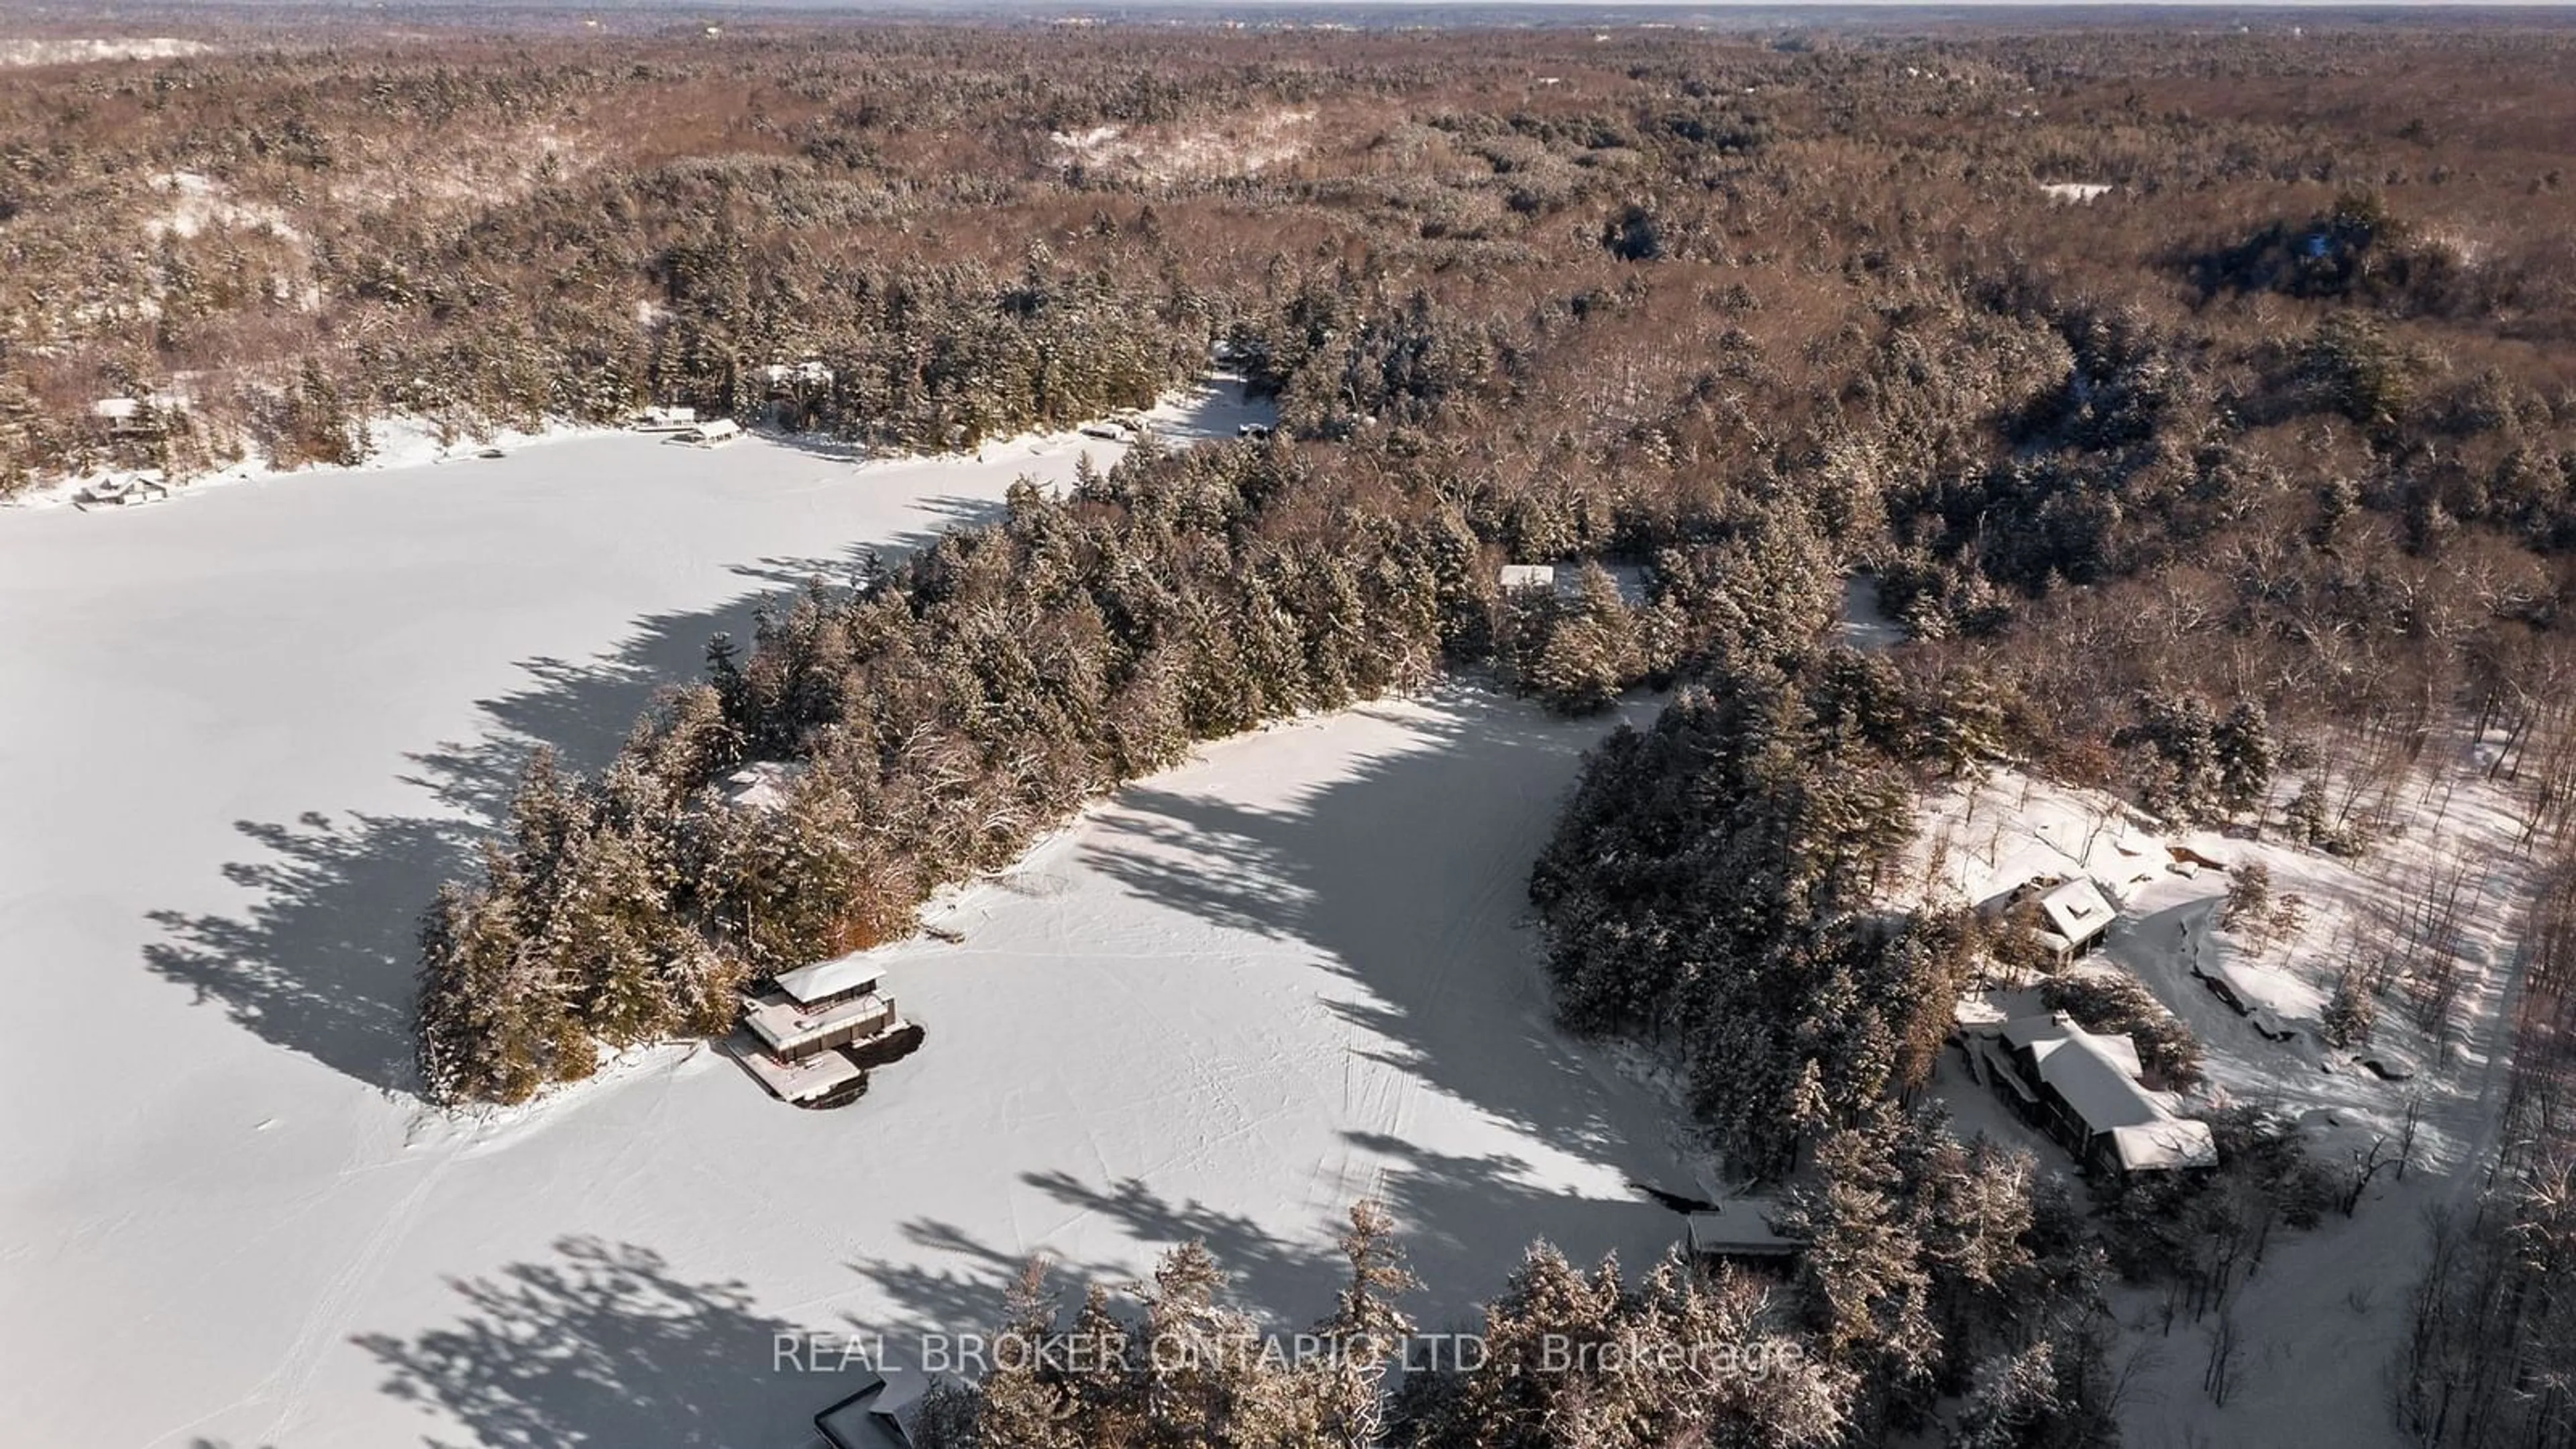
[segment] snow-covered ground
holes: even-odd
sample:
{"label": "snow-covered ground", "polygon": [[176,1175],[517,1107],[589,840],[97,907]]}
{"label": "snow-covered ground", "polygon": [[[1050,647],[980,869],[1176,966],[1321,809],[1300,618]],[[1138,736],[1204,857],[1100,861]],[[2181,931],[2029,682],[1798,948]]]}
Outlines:
{"label": "snow-covered ground", "polygon": [[2109,183],[2063,182],[2041,183],[2040,190],[2053,201],[2075,203],[2089,202],[2109,193],[2113,188]]}
{"label": "snow-covered ground", "polygon": [[115,37],[111,38],[22,38],[0,39],[0,67],[28,67],[102,61],[168,59],[215,53],[216,47],[202,41],[168,37]]}
{"label": "snow-covered ground", "polygon": [[[256,453],[224,468],[179,479],[171,486],[173,499],[228,486],[292,476],[344,476],[350,473],[406,470],[433,464],[489,463],[528,447],[637,436],[622,428],[559,421],[535,432],[506,427],[477,430],[415,415],[374,416],[366,425],[366,460],[352,468],[310,470],[280,469]],[[1239,396],[1241,379],[1221,372],[1198,385],[1173,391],[1143,415],[1164,443],[1184,445],[1212,438],[1231,438],[1238,423],[1269,420],[1270,408],[1248,409]],[[973,462],[1069,476],[1069,466],[1056,468],[1073,433],[1032,432],[983,444]],[[0,500],[0,508],[54,508],[77,504],[91,485],[160,477],[157,470],[120,469],[53,478]],[[967,460],[883,454],[823,437],[768,435],[773,442],[840,461],[956,468]],[[194,230],[205,222],[205,207],[224,204],[203,178],[179,173],[155,179],[155,186],[175,197],[173,213],[154,225]],[[1122,442],[1093,447],[1102,467],[1125,450]],[[648,440],[681,448],[668,434],[655,434]]]}
{"label": "snow-covered ground", "polygon": [[[1669,1243],[1676,1220],[1622,1186],[1678,1173],[1659,1102],[1551,1032],[1521,917],[1523,877],[1582,750],[1600,731],[1469,694],[1362,710],[1238,739],[1119,795],[946,915],[963,942],[903,947],[888,984],[931,1039],[846,1111],[790,1111],[710,1050],[646,1052],[542,1108],[471,1123],[425,1113],[403,1093],[411,917],[450,875],[532,739],[602,759],[656,683],[694,668],[709,632],[741,627],[753,596],[988,511],[1019,472],[1061,477],[1093,439],[1023,440],[974,460],[864,463],[755,438],[713,452],[609,435],[412,470],[258,479],[134,511],[1,513],[0,928],[10,1000],[0,1051],[0,1441],[68,1445],[805,1445],[807,1416],[846,1384],[778,1365],[775,1334],[881,1332],[900,1359],[916,1330],[986,1327],[1019,1260],[1041,1250],[1083,1273],[1131,1273],[1176,1239],[1205,1236],[1261,1305],[1301,1321],[1329,1306],[1328,1231],[1354,1194],[1382,1192],[1405,1223],[1432,1322],[1463,1313],[1532,1236],[1639,1260]],[[1208,395],[1166,433],[1231,437],[1240,408]]]}
{"label": "snow-covered ground", "polygon": [[[1898,894],[1908,899],[1981,902],[2037,874],[2092,876],[2122,910],[2100,962],[2135,975],[2188,1024],[2207,1052],[2200,1102],[2260,1105],[2296,1120],[2315,1159],[2348,1170],[2373,1150],[2394,1159],[2411,1110],[2418,1117],[2409,1173],[2379,1172],[2353,1219],[2333,1215],[2316,1231],[2274,1233],[2264,1262],[2233,1298],[2242,1345],[2238,1384],[2222,1410],[2201,1389],[2214,1320],[2163,1326],[2161,1288],[2121,1293],[2117,1304],[2140,1359],[2126,1400],[2127,1442],[2151,1449],[2230,1444],[2399,1444],[2386,1387],[2429,1242],[2425,1212],[2472,1201],[2501,1119],[2519,914],[2532,889],[2529,857],[2516,854],[2513,803],[2482,775],[2480,751],[2456,742],[2430,748],[2420,772],[2393,792],[2388,833],[2360,860],[2343,860],[2272,837],[2259,841],[2205,832],[2163,835],[2110,795],[2061,787],[2009,770],[1932,794]],[[2438,941],[2465,982],[2446,1045],[2397,1002],[2385,1004],[2367,1053],[2413,1078],[2385,1081],[2321,1039],[2317,1019],[2340,967],[2376,944],[2428,887],[2461,879],[2459,929]],[[2067,1161],[1947,1061],[1937,1089],[1965,1131],[1986,1131],[2064,1169]],[[2259,860],[2270,871],[2272,900],[2300,896],[2300,919],[2263,935],[2217,925],[2232,871]],[[2196,971],[2228,980],[2254,1014],[2242,1015],[2209,990]]]}
{"label": "snow-covered ground", "polygon": [[1870,652],[1883,651],[1903,642],[1905,635],[1903,625],[1886,613],[1876,577],[1866,574],[1856,574],[1845,581],[1839,629],[1839,642],[1859,650]]}

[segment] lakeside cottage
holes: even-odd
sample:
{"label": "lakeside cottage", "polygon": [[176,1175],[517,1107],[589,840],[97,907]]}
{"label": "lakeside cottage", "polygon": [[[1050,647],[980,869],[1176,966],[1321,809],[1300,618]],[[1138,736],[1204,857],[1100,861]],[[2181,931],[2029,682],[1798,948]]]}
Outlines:
{"label": "lakeside cottage", "polygon": [[120,439],[151,439],[164,435],[176,421],[183,420],[191,410],[190,400],[183,394],[144,393],[139,395],[122,395],[99,399],[92,403],[90,410],[92,416],[105,424],[110,437]]}
{"label": "lakeside cottage", "polygon": [[762,380],[777,393],[797,389],[829,388],[835,381],[835,373],[818,359],[808,358],[794,364],[775,363],[765,366],[761,372]]}
{"label": "lakeside cottage", "polygon": [[751,1041],[737,1054],[751,1074],[780,1099],[795,1103],[816,1103],[864,1083],[867,1067],[853,1051],[885,1042],[907,1028],[891,997],[884,993],[878,967],[856,954],[778,974],[769,988],[744,995],[742,1023]]}
{"label": "lakeside cottage", "polygon": [[172,491],[156,472],[137,475],[102,479],[82,489],[74,498],[75,505],[84,509],[103,506],[126,506],[166,500]]}
{"label": "lakeside cottage", "polygon": [[2128,1036],[2088,1032],[2063,1012],[2017,1018],[1997,1025],[1989,1021],[1963,1021],[1960,1038],[1974,1072],[2025,1121],[2061,1145],[2088,1171],[2120,1178],[2143,1172],[2188,1171],[2214,1168],[2219,1160],[2209,1125],[2178,1116],[2161,1096],[2138,1081],[2142,1068],[2135,1044]]}
{"label": "lakeside cottage", "polygon": [[1782,1233],[1773,1224],[1777,1204],[1768,1199],[1748,1197],[1731,1200],[1685,1216],[1683,1245],[1690,1259],[1715,1264],[1785,1265],[1793,1262],[1809,1245],[1802,1239]]}
{"label": "lakeside cottage", "polygon": [[670,441],[712,447],[731,441],[743,432],[740,424],[730,419],[714,419],[683,428],[671,434]]}

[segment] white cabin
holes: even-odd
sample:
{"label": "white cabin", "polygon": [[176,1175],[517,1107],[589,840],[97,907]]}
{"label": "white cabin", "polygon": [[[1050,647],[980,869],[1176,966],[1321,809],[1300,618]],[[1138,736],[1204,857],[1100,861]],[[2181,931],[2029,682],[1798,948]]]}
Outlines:
{"label": "white cabin", "polygon": [[156,473],[104,478],[90,484],[75,495],[74,504],[85,509],[104,506],[128,506],[165,500],[170,496],[170,488]]}
{"label": "white cabin", "polygon": [[740,424],[730,419],[713,419],[671,433],[671,441],[705,447],[719,446],[740,436],[742,432]]}

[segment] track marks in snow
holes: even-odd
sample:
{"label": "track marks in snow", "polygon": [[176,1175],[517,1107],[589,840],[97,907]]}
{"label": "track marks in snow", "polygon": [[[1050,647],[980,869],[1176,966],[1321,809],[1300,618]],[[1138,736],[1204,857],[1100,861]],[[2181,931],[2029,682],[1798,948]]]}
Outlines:
{"label": "track marks in snow", "polygon": [[323,1286],[273,1372],[242,1401],[246,1404],[277,1400],[277,1414],[258,1439],[267,1442],[281,1441],[304,1405],[328,1350],[347,1341],[362,1305],[369,1301],[382,1272],[438,1187],[472,1139],[468,1137],[442,1147],[422,1171],[419,1178],[367,1234],[357,1250]]}
{"label": "track marks in snow", "polygon": [[[457,1117],[421,1110],[403,1124],[400,1144],[389,1156],[358,1145],[327,1185],[308,1195],[288,1220],[278,1224],[280,1233],[337,1203],[351,1183],[389,1172],[413,1170],[420,1174],[313,1299],[274,1368],[244,1394],[153,1437],[152,1444],[175,1442],[208,1422],[240,1411],[274,1403],[276,1414],[256,1442],[281,1442],[309,1398],[331,1348],[346,1342],[364,1303],[450,1169],[485,1143],[490,1124],[470,1126]],[[224,1258],[227,1263],[252,1247],[244,1243]],[[426,1159],[403,1155],[427,1151]]]}

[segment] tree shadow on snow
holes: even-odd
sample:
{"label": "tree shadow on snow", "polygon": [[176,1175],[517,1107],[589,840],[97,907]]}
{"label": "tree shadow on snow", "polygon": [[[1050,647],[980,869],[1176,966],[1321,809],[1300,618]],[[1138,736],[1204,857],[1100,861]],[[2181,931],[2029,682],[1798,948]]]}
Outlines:
{"label": "tree shadow on snow", "polygon": [[[1392,1161],[1376,1193],[1394,1217],[1406,1264],[1423,1283],[1400,1304],[1426,1326],[1441,1327],[1469,1321],[1534,1241],[1546,1241],[1584,1264],[1622,1244],[1648,1244],[1659,1253],[1679,1226],[1676,1216],[1648,1202],[1577,1197],[1532,1182],[1524,1164],[1510,1156],[1454,1157],[1379,1133],[1345,1133],[1352,1145]],[[1292,1241],[1269,1231],[1250,1217],[1191,1200],[1177,1203],[1132,1178],[1103,1190],[1058,1172],[1023,1178],[1068,1206],[1109,1219],[1140,1242],[1167,1247],[1194,1240],[1205,1244],[1229,1277],[1230,1297],[1281,1331],[1305,1327],[1327,1315],[1349,1272],[1338,1245],[1341,1221],[1319,1222],[1310,1237]]]}
{"label": "tree shadow on snow", "polygon": [[[734,1281],[691,1282],[651,1249],[583,1237],[557,1241],[552,1261],[512,1264],[493,1277],[450,1281],[466,1308],[459,1322],[412,1336],[367,1333],[351,1340],[389,1370],[383,1392],[453,1420],[467,1431],[463,1441],[491,1449],[566,1449],[571,1446],[738,1444],[750,1428],[764,1428],[761,1442],[786,1441],[806,1416],[850,1390],[809,1372],[804,1357],[781,1358],[782,1341],[803,1350],[812,1327],[756,1312],[746,1287]],[[423,1441],[433,1446],[451,1443],[432,1432]]]}
{"label": "tree shadow on snow", "polygon": [[148,918],[167,935],[143,950],[150,970],[193,989],[197,1002],[219,1004],[237,1024],[378,1088],[398,1088],[410,1079],[408,988],[413,966],[412,926],[435,883],[459,871],[469,852],[470,829],[458,819],[354,817],[344,823],[309,814],[294,826],[237,822],[238,832],[267,851],[267,858],[225,866],[227,880],[261,894],[241,917],[156,910]]}
{"label": "tree shadow on snow", "polygon": [[1291,1312],[1299,1305],[1312,1305],[1318,1317],[1340,1283],[1341,1271],[1330,1240],[1320,1236],[1312,1242],[1290,1242],[1270,1232],[1251,1217],[1193,1200],[1176,1203],[1137,1179],[1123,1179],[1103,1189],[1062,1172],[1024,1174],[1022,1181],[1071,1208],[1116,1222],[1132,1239],[1166,1248],[1195,1240],[1205,1244],[1229,1278],[1234,1299],[1272,1318]]}
{"label": "tree shadow on snow", "polygon": [[[1555,1244],[1581,1265],[1628,1248],[1623,1267],[1636,1276],[1652,1265],[1637,1254],[1660,1255],[1678,1230],[1677,1216],[1649,1202],[1581,1198],[1535,1184],[1516,1158],[1450,1156],[1380,1134],[1350,1133],[1352,1146],[1389,1158],[1398,1166],[1381,1181],[1380,1196],[1395,1217],[1406,1264],[1423,1282],[1399,1302],[1426,1330],[1472,1326],[1509,1271],[1536,1240]],[[1026,1173],[1021,1180],[1068,1207],[1112,1222],[1150,1257],[1189,1241],[1203,1242],[1229,1279],[1225,1296],[1277,1332],[1295,1332],[1327,1316],[1348,1275],[1337,1245],[1338,1222],[1317,1222],[1310,1234],[1290,1240],[1247,1216],[1198,1201],[1175,1201],[1139,1180],[1127,1179],[1102,1187],[1061,1172]],[[948,1223],[916,1221],[903,1229],[913,1253],[850,1263],[890,1304],[889,1317],[861,1330],[882,1337],[895,1363],[916,1366],[921,1334],[991,1333],[1028,1261]],[[1083,1262],[1041,1254],[1064,1323],[1093,1284],[1121,1291],[1147,1278],[1151,1262]]]}
{"label": "tree shadow on snow", "polygon": [[[504,824],[514,786],[535,750],[548,745],[572,769],[593,770],[607,764],[658,690],[701,677],[708,641],[721,632],[747,644],[758,607],[782,596],[776,585],[817,576],[838,584],[852,577],[871,548],[883,558],[897,558],[937,536],[924,530],[873,544],[854,544],[834,559],[765,560],[734,571],[765,585],[712,608],[640,616],[624,642],[591,659],[530,658],[519,661],[530,682],[510,694],[476,701],[489,727],[474,740],[446,741],[412,754],[396,778],[422,793],[419,814],[303,814],[291,823],[240,820],[235,827],[258,853],[222,867],[227,880],[258,895],[238,914],[153,911],[147,917],[163,934],[144,948],[145,965],[263,1038],[385,1091],[414,1090],[410,1035],[418,922],[442,882],[469,878],[480,846]],[[942,519],[965,518],[973,499],[935,499],[925,506]]]}
{"label": "tree shadow on snow", "polygon": [[[1162,782],[1120,790],[1086,827],[1078,860],[1133,893],[1237,932],[1303,948],[1323,969],[1322,1004],[1348,1026],[1346,1051],[1401,1072],[1410,1091],[1453,1098],[1530,1139],[1535,1157],[1562,1154],[1593,1166],[1589,1188],[1549,1181],[1550,1168],[1509,1154],[1456,1156],[1359,1122],[1343,1130],[1353,1168],[1370,1175],[1345,1190],[1374,1192],[1396,1212],[1402,1243],[1428,1286],[1416,1306],[1451,1318],[1469,1313],[1534,1238],[1552,1240],[1579,1260],[1619,1247],[1630,1256],[1660,1254],[1679,1226],[1672,1212],[1625,1192],[1624,1181],[1680,1180],[1662,1107],[1552,1025],[1534,939],[1523,929],[1527,872],[1581,751],[1609,727],[1551,721],[1519,703],[1460,689],[1446,693],[1427,721],[1407,711],[1405,744],[1279,805],[1257,808]],[[1238,1299],[1281,1322],[1301,1322],[1339,1286],[1336,1207],[1286,1237],[1232,1204],[1173,1199],[1148,1181],[1028,1173],[1021,1180],[1081,1215],[1107,1219],[1148,1250],[1201,1239],[1234,1277]],[[941,1225],[914,1224],[907,1236],[935,1254],[853,1265],[916,1324],[988,1326],[1022,1263]]]}
{"label": "tree shadow on snow", "polygon": [[[1192,1204],[1173,1204],[1132,1179],[1104,1191],[1060,1174],[1028,1174],[1023,1180],[1070,1204],[1110,1216],[1155,1255],[1188,1241],[1204,1241],[1229,1279],[1224,1297],[1273,1325],[1298,1326],[1327,1312],[1344,1277],[1329,1243],[1291,1244],[1266,1233],[1248,1219]],[[904,1368],[919,1366],[925,1335],[990,1334],[1001,1325],[1007,1298],[1031,1259],[1002,1249],[951,1223],[918,1221],[903,1228],[913,1255],[857,1260],[848,1265],[891,1305],[884,1321],[866,1324],[861,1332],[883,1339],[890,1359]],[[1060,1325],[1068,1325],[1089,1287],[1107,1287],[1130,1315],[1136,1305],[1127,1292],[1149,1279],[1152,1262],[1079,1261],[1041,1252],[1047,1289],[1056,1297]]]}
{"label": "tree shadow on snow", "polygon": [[[1406,715],[1412,746],[1374,759],[1277,810],[1254,810],[1226,800],[1153,788],[1122,790],[1101,814],[1082,862],[1133,892],[1234,930],[1310,947],[1358,992],[1326,1004],[1354,1028],[1352,1051],[1411,1075],[1557,1147],[1666,1176],[1670,1165],[1652,1143],[1634,1143],[1606,1109],[1625,1089],[1605,1085],[1606,1065],[1554,1027],[1534,935],[1516,927],[1528,917],[1527,876],[1580,754],[1612,726],[1549,721],[1532,706],[1462,688],[1446,692],[1429,720]],[[1473,877],[1462,896],[1430,890],[1411,862],[1456,854],[1462,841],[1492,842],[1489,855],[1455,865]]]}
{"label": "tree shadow on snow", "polygon": [[1588,1267],[1606,1256],[1616,1257],[1632,1284],[1677,1243],[1683,1218],[1663,1205],[1640,1198],[1590,1199],[1531,1185],[1526,1164],[1509,1156],[1453,1156],[1381,1134],[1352,1133],[1353,1144],[1393,1159],[1399,1165],[1381,1178],[1381,1197],[1399,1225],[1408,1263],[1427,1288],[1413,1305],[1426,1328],[1451,1329],[1472,1326],[1475,1308],[1504,1288],[1504,1278],[1537,1241],[1554,1245],[1579,1267]]}

